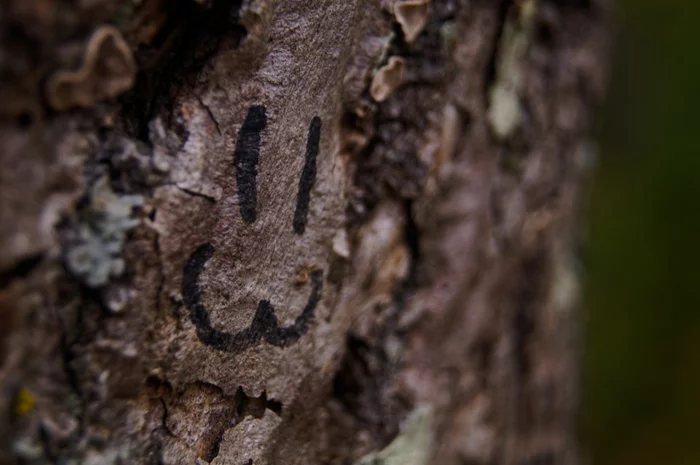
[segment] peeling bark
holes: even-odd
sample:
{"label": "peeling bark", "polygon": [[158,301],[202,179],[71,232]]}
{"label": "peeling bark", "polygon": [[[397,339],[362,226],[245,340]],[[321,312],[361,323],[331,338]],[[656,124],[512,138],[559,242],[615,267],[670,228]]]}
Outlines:
{"label": "peeling bark", "polygon": [[[7,0],[0,11],[0,152],[4,166],[0,179],[0,463],[121,464],[483,464],[579,464],[577,435],[578,357],[576,230],[582,181],[591,162],[590,128],[604,89],[607,1],[326,0],[322,1],[214,0],[64,2]],[[70,93],[56,83],[57,76],[70,77]],[[107,37],[116,47],[98,46],[95,37]]]}

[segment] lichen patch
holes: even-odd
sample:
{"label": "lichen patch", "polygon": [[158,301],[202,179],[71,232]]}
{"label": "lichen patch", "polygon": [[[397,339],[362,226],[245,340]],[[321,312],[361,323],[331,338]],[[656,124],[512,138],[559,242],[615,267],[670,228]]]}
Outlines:
{"label": "lichen patch", "polygon": [[402,425],[400,433],[390,444],[380,451],[363,457],[354,465],[426,465],[432,454],[433,431],[432,426],[433,408],[428,405],[421,405],[412,411]]}
{"label": "lichen patch", "polygon": [[533,27],[533,21],[537,5],[535,0],[525,0],[518,5],[519,10],[515,17],[507,21],[504,27],[500,43],[497,61],[496,80],[489,92],[489,107],[487,118],[496,136],[502,139],[506,139],[522,124],[523,114],[522,104],[520,99],[523,77],[521,62],[525,53],[530,45]]}
{"label": "lichen patch", "polygon": [[125,265],[120,255],[125,242],[127,233],[139,224],[139,220],[132,217],[132,208],[142,205],[144,201],[143,197],[138,195],[131,195],[119,196],[112,191],[107,176],[98,180],[93,187],[90,198],[90,202],[82,214],[82,220],[76,235],[76,241],[66,254],[66,262],[69,270],[79,277],[90,287],[98,287],[107,284],[110,278],[119,276],[123,273]]}

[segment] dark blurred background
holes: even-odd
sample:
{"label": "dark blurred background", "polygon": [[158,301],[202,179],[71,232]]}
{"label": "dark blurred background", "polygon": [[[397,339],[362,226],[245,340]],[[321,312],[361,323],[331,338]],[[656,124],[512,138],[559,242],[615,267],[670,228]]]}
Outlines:
{"label": "dark blurred background", "polygon": [[700,31],[700,1],[671,0],[617,0],[616,44],[608,100],[599,134],[600,150],[599,163],[589,200],[588,241],[584,260],[587,272],[585,388],[583,429],[588,445],[589,465],[700,465],[700,251]]}

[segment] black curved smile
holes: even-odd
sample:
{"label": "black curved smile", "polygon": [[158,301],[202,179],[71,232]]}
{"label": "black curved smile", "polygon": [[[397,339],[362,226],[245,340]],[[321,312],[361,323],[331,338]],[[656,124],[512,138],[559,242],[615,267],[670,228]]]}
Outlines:
{"label": "black curved smile", "polygon": [[184,268],[182,290],[184,301],[189,311],[190,317],[197,330],[197,334],[200,340],[207,345],[217,350],[229,352],[238,352],[249,348],[257,344],[263,339],[272,345],[279,347],[287,347],[299,340],[307,331],[322,293],[322,273],[319,269],[311,272],[311,285],[312,289],[306,305],[301,313],[290,326],[280,328],[273,305],[267,300],[260,300],[254,317],[250,326],[236,333],[229,333],[213,328],[207,311],[202,302],[202,292],[198,283],[199,277],[204,270],[206,263],[212,256],[215,249],[211,244],[205,243],[197,248],[193,253]]}

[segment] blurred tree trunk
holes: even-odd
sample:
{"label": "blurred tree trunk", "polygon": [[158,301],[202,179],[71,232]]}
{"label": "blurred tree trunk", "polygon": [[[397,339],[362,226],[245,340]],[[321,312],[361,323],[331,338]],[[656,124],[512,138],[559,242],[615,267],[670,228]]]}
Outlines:
{"label": "blurred tree trunk", "polygon": [[80,464],[354,464],[577,464],[577,273],[574,253],[581,183],[592,156],[589,135],[593,112],[603,95],[607,6],[603,1],[525,0],[160,0],[124,1],[4,0],[0,12],[0,286],[0,462]]}

